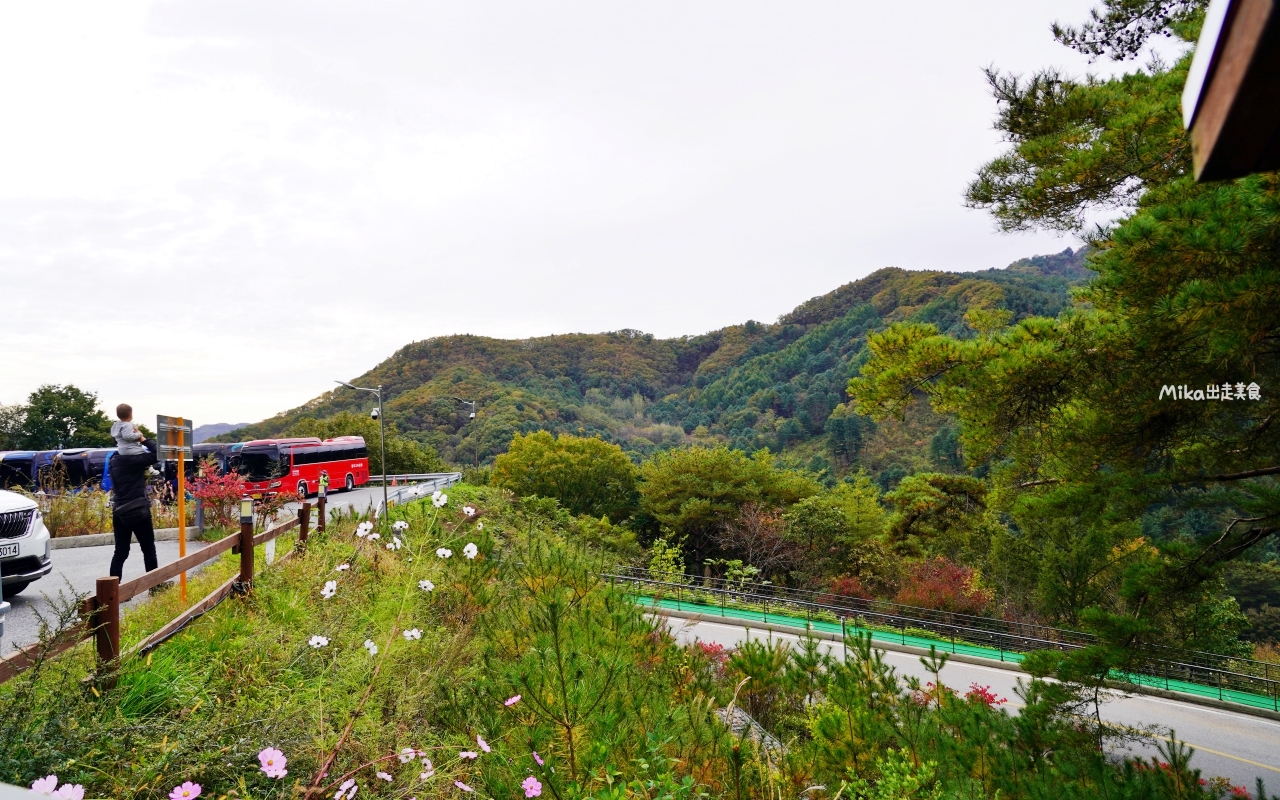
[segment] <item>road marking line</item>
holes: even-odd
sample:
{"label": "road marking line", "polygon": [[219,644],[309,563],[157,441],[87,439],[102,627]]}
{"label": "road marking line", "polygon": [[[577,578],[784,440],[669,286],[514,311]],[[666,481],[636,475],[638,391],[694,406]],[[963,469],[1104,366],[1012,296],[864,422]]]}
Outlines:
{"label": "road marking line", "polygon": [[[1177,740],[1199,751],[1212,754],[1257,767],[1280,773],[1280,767],[1273,766],[1194,744],[1183,740]],[[711,620],[686,620],[685,628],[695,627],[700,624],[711,626],[728,628],[734,630],[757,630],[746,626],[739,626]],[[1181,707],[1185,707],[1188,703],[1143,695],[1137,695],[1121,692],[1113,692],[1118,697],[1125,698],[1138,697]],[[962,666],[1000,672],[1005,671],[983,665],[973,665],[956,662]],[[799,639],[799,635],[770,631],[775,636],[781,638]],[[1156,734],[1144,734],[1150,737],[1168,742],[1173,741],[1168,737]],[[1239,717],[1239,713],[1217,711],[1224,716]],[[1202,709],[1198,708],[1194,710],[1215,711],[1212,709]],[[1129,730],[1134,730],[1128,726],[1120,725]],[[900,656],[910,654],[895,653]],[[837,647],[839,643],[830,643]],[[1264,722],[1267,720],[1256,720]]]}
{"label": "road marking line", "polygon": [[[1182,740],[1178,740],[1183,744],[1187,745],[1198,751],[1202,751],[1248,764],[1254,766],[1280,773],[1280,767],[1272,766],[1241,757],[1203,747]],[[1153,737],[1168,742],[1173,741],[1168,737],[1156,734],[1147,734]]]}

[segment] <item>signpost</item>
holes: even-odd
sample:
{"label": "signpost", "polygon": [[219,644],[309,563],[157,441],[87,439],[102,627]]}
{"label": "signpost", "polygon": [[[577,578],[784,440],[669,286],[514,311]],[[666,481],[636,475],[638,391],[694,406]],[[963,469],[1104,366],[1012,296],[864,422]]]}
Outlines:
{"label": "signpost", "polygon": [[[192,422],[183,418],[157,415],[157,431],[158,457],[161,462],[172,460],[177,460],[177,502],[179,557],[186,557],[185,497],[186,488],[185,479],[185,462],[188,457],[194,459],[193,448],[194,444]],[[185,604],[187,600],[187,575],[185,571],[180,574],[180,600]]]}

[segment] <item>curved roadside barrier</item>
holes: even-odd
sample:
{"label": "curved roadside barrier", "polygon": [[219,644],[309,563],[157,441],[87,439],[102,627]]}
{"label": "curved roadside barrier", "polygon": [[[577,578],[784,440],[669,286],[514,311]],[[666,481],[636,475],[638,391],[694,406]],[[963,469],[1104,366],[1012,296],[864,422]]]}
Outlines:
{"label": "curved roadside barrier", "polygon": [[[1088,634],[1070,630],[949,613],[873,601],[863,601],[777,587],[740,587],[715,579],[686,582],[666,580],[639,569],[618,567],[601,577],[629,591],[639,602],[655,607],[738,620],[805,628],[806,623],[827,634],[870,633],[873,641],[928,649],[931,645],[945,652],[1002,662],[1019,663],[1027,652],[1046,649],[1069,650],[1085,647],[1095,640]],[[1243,707],[1280,713],[1280,668],[1263,662],[1227,658],[1213,654],[1157,651],[1146,655],[1134,671],[1114,674],[1113,679],[1141,689],[1153,689],[1229,702]]]}

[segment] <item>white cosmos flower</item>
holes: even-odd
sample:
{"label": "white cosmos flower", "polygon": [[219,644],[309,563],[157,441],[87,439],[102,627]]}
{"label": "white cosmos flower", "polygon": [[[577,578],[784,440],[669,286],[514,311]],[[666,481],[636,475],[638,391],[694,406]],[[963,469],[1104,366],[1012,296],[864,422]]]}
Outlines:
{"label": "white cosmos flower", "polygon": [[397,756],[398,760],[403,764],[414,760],[418,752],[413,747],[406,747],[401,750]]}
{"label": "white cosmos flower", "polygon": [[409,522],[402,520],[398,520],[392,524],[393,530],[402,531],[409,529]]}
{"label": "white cosmos flower", "polygon": [[365,643],[363,645],[368,652],[370,656],[377,655],[378,651],[378,645],[370,639],[366,639]]}
{"label": "white cosmos flower", "polygon": [[434,776],[434,768],[432,762],[428,759],[424,757],[423,760],[424,770],[419,776],[419,781],[425,781]]}
{"label": "white cosmos flower", "polygon": [[376,533],[370,533],[368,536],[368,540],[372,541],[380,539],[380,534]]}
{"label": "white cosmos flower", "polygon": [[334,800],[339,800],[345,796],[349,798],[353,796],[358,788],[354,779],[348,779],[341,784],[334,796]]}
{"label": "white cosmos flower", "polygon": [[477,522],[477,529],[479,530],[483,530],[483,522]]}
{"label": "white cosmos flower", "polygon": [[356,536],[362,538],[367,535],[372,531],[374,526],[371,522],[366,521],[358,524],[356,531]]}
{"label": "white cosmos flower", "polygon": [[407,641],[420,640],[422,633],[420,629],[415,628],[411,629],[407,629],[401,633]]}
{"label": "white cosmos flower", "polygon": [[392,550],[397,550],[402,549],[403,545],[403,541],[397,536],[391,541],[386,544],[387,549]]}
{"label": "white cosmos flower", "polygon": [[385,772],[378,771],[375,776],[387,782],[393,782],[393,777],[389,774]]}
{"label": "white cosmos flower", "polygon": [[478,554],[478,549],[476,543],[469,543],[463,547],[463,552],[464,556],[469,559],[475,559]]}
{"label": "white cosmos flower", "polygon": [[468,505],[464,506],[462,510],[465,516],[472,517],[476,513],[476,509]]}
{"label": "white cosmos flower", "polygon": [[321,591],[322,596],[326,599],[332,598],[336,594],[337,586],[337,581],[331,580],[325,583],[323,588]]}
{"label": "white cosmos flower", "polygon": [[328,638],[320,635],[315,635],[310,638],[309,645],[313,648],[317,649],[322,648],[328,645],[330,641]]}
{"label": "white cosmos flower", "polygon": [[439,491],[432,494],[432,500],[433,504],[437,509],[447,505],[448,499],[447,494]]}
{"label": "white cosmos flower", "polygon": [[346,571],[350,569],[350,565],[347,563],[343,563],[338,565],[335,569],[335,571]]}
{"label": "white cosmos flower", "polygon": [[426,592],[430,592],[434,590],[435,586],[429,579],[425,579],[420,581],[419,581],[418,585],[420,589]]}
{"label": "white cosmos flower", "polygon": [[439,558],[444,559],[450,558],[452,555],[452,551],[447,548],[442,547],[437,549],[436,554]]}

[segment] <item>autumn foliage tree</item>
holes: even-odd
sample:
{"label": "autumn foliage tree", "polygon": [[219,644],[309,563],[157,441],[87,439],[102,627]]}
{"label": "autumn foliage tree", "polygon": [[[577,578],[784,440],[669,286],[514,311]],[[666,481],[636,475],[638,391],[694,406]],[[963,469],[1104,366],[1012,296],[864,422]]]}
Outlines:
{"label": "autumn foliage tree", "polygon": [[222,474],[213,460],[207,459],[200,464],[197,476],[188,486],[193,497],[202,503],[207,520],[211,522],[213,527],[230,528],[238,523],[238,503],[245,493],[245,482],[234,470]]}
{"label": "autumn foliage tree", "polygon": [[894,598],[895,602],[905,605],[972,615],[980,615],[989,611],[995,593],[989,588],[982,585],[979,574],[974,569],[938,557],[910,564],[904,582]]}

